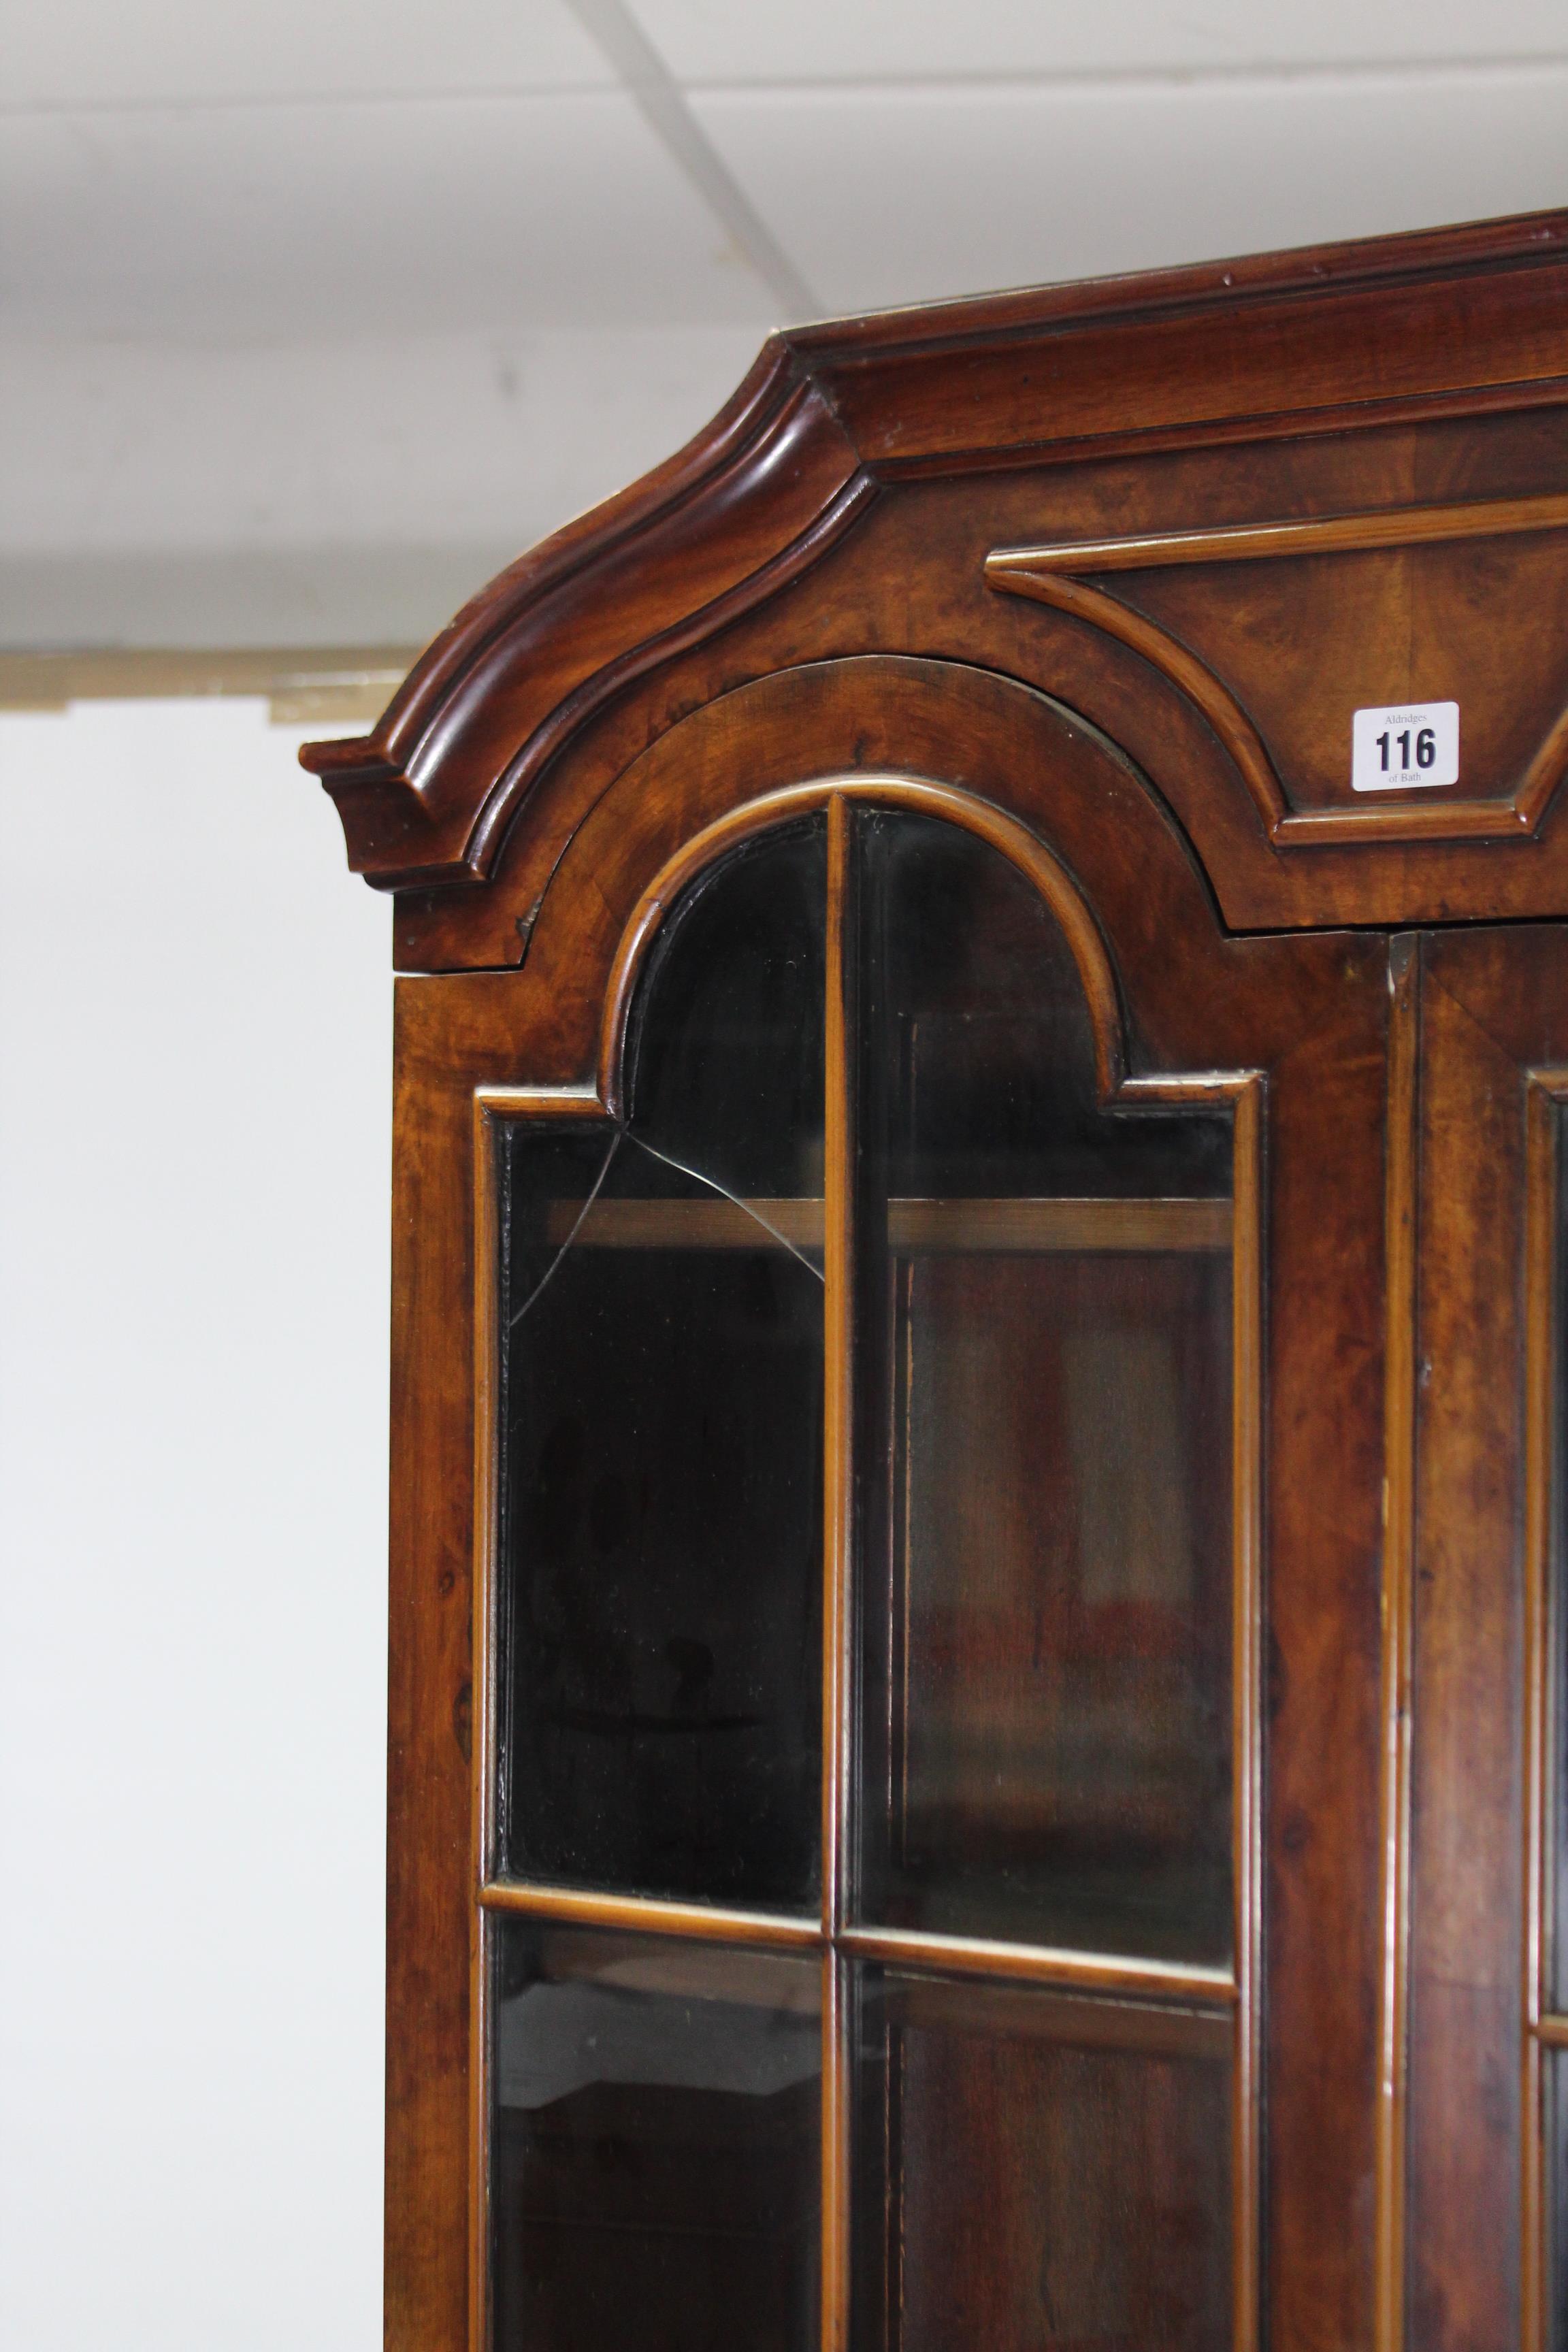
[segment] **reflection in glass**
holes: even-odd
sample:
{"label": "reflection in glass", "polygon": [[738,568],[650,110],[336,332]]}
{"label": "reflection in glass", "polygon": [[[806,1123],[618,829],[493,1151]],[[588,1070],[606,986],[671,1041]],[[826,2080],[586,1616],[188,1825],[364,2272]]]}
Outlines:
{"label": "reflection in glass", "polygon": [[[991,847],[921,818],[858,815],[847,940],[854,1072],[856,1633],[851,1916],[891,1926],[1223,1963],[1231,1950],[1231,1124],[1210,1110],[1103,1109],[1084,994],[1063,935],[1030,884]],[[500,1868],[516,1878],[804,1913],[819,1899],[826,873],[821,825],[771,836],[707,877],[662,932],[633,1014],[625,1122],[503,1122],[496,1143],[501,1244]],[[839,1963],[852,1989],[851,2151],[856,2352],[1207,2352],[1229,2341],[1232,2021],[1226,2014]],[[817,1960],[520,1921],[493,1922],[491,2250],[496,2352],[809,2347],[816,2342],[820,2064]]]}
{"label": "reflection in glass", "polygon": [[816,2339],[820,2046],[818,1963],[807,1959],[511,1920],[498,1924],[492,2063],[492,2340],[496,2352],[806,2352]]}
{"label": "reflection in glass", "polygon": [[1085,997],[1064,938],[1033,887],[999,853],[956,829],[910,817],[875,817],[864,824],[859,880],[859,1509],[863,1540],[858,1916],[887,1924],[1219,1962],[1230,1950],[1230,1126],[1214,1114],[1101,1111]]}
{"label": "reflection in glass", "polygon": [[1013,1986],[963,1982],[868,1969],[858,1988],[854,2104],[856,2147],[855,2344],[858,2352],[947,2352],[957,2345],[1005,2352],[1220,2352],[1230,2346],[1229,2027],[1227,2020]]}
{"label": "reflection in glass", "polygon": [[667,928],[634,1015],[627,1132],[508,1122],[500,1131],[504,1437],[500,1538],[502,1691],[500,1843],[503,1871],[564,1884],[769,1907],[807,1907],[817,1898],[819,1851],[824,857],[820,826],[774,837],[716,870]]}
{"label": "reflection in glass", "polygon": [[626,1059],[629,1131],[645,1143],[686,1163],[713,1185],[742,1198],[778,1196],[820,1203],[823,1190],[826,835],[820,822],[767,835],[703,876],[666,922],[634,1008]]}

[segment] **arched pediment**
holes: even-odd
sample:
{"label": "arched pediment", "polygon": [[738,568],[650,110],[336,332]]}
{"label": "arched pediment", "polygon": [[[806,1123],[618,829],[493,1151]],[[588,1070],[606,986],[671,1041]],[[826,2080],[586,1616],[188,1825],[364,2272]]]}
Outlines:
{"label": "arched pediment", "polygon": [[[1443,919],[1466,843],[1487,847],[1465,885],[1470,911],[1500,917],[1554,914],[1568,905],[1568,835],[1556,786],[1568,753],[1561,612],[1568,596],[1568,530],[1550,520],[1568,495],[1568,215],[1554,214],[1133,278],[988,298],[777,334],[722,414],[675,459],[501,573],[437,638],[370,735],[307,747],[303,756],[339,803],[353,866],[400,897],[399,960],[440,969],[515,961],[537,898],[516,906],[510,877],[551,866],[596,792],[696,706],[798,664],[886,655],[980,666],[1058,698],[1121,743],[1177,814],[1227,922],[1238,929]],[[1466,767],[1457,788],[1363,803],[1348,782],[1352,705],[1432,693],[1461,703]],[[1365,651],[1405,631],[1408,659],[1369,667]],[[1125,557],[1147,541],[1186,544],[1180,560]],[[1109,585],[1084,549],[1120,548]]]}

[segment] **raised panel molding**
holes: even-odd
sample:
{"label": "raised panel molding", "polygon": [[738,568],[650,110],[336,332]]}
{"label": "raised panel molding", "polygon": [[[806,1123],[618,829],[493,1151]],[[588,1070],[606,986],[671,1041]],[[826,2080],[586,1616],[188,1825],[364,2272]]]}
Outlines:
{"label": "raised panel molding", "polygon": [[[1118,639],[1152,663],[1200,709],[1233,759],[1275,845],[1287,848],[1368,841],[1480,841],[1533,836],[1568,764],[1568,633],[1534,595],[1521,628],[1510,635],[1510,698],[1548,695],[1556,708],[1543,734],[1519,774],[1490,795],[1459,790],[1413,800],[1408,792],[1370,803],[1314,805],[1293,775],[1288,740],[1270,742],[1247,709],[1247,646],[1232,628],[1222,593],[1205,616],[1216,645],[1200,650],[1152,615],[1093,583],[1100,575],[1266,563],[1278,584],[1271,635],[1294,616],[1282,565],[1331,566],[1336,559],[1551,534],[1564,609],[1568,613],[1568,492],[1537,497],[1424,505],[1274,522],[1222,525],[994,550],[984,574],[992,589],[1050,605]],[[1334,600],[1327,583],[1309,603],[1321,608],[1321,635],[1305,642],[1319,656],[1358,627],[1363,616],[1352,599]],[[1368,700],[1428,699],[1406,681],[1384,680],[1396,689]],[[1446,698],[1466,701],[1463,677],[1447,676]],[[1551,667],[1545,679],[1529,676],[1532,652]],[[1345,703],[1342,747],[1348,773],[1350,703]],[[1496,645],[1485,642],[1470,658],[1495,657]]]}

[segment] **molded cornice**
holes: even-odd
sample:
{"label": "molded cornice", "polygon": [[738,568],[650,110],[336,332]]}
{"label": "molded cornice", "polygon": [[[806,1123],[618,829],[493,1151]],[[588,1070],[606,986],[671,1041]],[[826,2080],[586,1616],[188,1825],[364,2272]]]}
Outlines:
{"label": "molded cornice", "polygon": [[892,312],[774,335],[727,408],[685,449],[638,484],[552,537],[484,588],[421,656],[375,729],[363,737],[310,744],[300,755],[338,803],[353,867],[383,888],[483,881],[534,782],[572,735],[633,682],[787,588],[848,530],[882,486],[904,478],[1079,458],[1089,455],[1331,431],[1349,424],[1568,400],[1568,211]]}

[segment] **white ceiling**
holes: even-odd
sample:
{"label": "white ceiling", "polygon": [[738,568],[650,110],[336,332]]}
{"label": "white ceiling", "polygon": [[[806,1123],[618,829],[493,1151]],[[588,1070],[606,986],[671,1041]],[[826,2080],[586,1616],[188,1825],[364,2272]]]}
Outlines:
{"label": "white ceiling", "polygon": [[676,446],[722,400],[774,320],[1568,202],[1568,0],[0,0],[0,643],[301,642],[420,636],[499,562]]}
{"label": "white ceiling", "polygon": [[648,327],[767,320],[768,294],[626,93],[608,89],[503,97],[423,98],[24,114],[5,123],[0,158],[0,218],[15,226],[5,236],[6,308],[24,335],[215,345],[506,328]]}
{"label": "white ceiling", "polygon": [[1240,76],[1209,79],[1090,79],[1047,84],[732,90],[699,94],[695,110],[753,204],[773,222],[807,279],[832,310],[901,302],[914,296],[1139,268],[1530,207],[1552,186],[1568,195],[1568,63],[1452,75]]}

